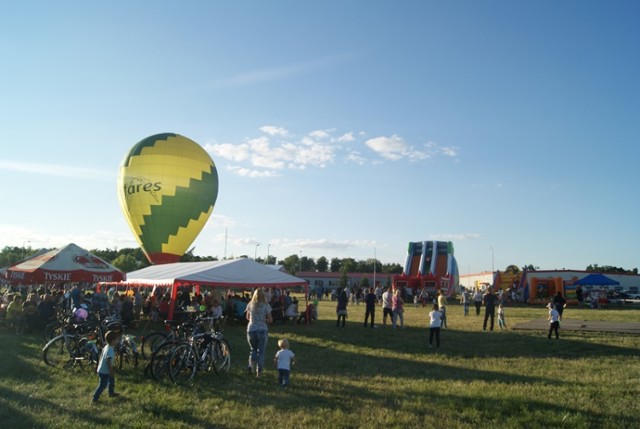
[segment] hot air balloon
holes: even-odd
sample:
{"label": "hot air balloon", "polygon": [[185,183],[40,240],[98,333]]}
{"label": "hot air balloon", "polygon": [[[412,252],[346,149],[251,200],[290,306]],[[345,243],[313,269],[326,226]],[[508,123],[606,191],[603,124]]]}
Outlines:
{"label": "hot air balloon", "polygon": [[194,141],[178,134],[166,133],[151,136],[142,140],[132,147],[125,157],[120,167],[118,181],[118,193],[120,204],[126,219],[139,244],[152,264],[177,262],[199,234],[212,213],[218,195],[218,175],[214,162],[206,151]]}

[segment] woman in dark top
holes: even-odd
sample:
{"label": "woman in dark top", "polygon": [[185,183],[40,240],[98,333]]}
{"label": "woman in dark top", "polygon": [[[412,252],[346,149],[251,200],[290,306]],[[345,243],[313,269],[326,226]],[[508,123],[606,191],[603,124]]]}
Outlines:
{"label": "woman in dark top", "polygon": [[345,320],[347,316],[347,312],[348,298],[346,292],[343,290],[339,293],[336,311],[337,315],[337,322],[336,326],[338,327],[340,326],[340,322],[342,319],[342,328],[346,327],[345,326]]}
{"label": "woman in dark top", "polygon": [[566,301],[562,295],[562,294],[559,290],[555,296],[554,296],[552,301],[556,310],[559,313],[560,321],[562,318],[564,308],[566,305]]}

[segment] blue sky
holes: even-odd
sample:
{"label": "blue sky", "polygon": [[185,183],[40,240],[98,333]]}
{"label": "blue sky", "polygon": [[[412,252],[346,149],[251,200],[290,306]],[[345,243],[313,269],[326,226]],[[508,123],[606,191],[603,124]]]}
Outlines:
{"label": "blue sky", "polygon": [[129,148],[144,137],[161,132],[177,132],[197,141],[211,153],[220,174],[220,191],[214,214],[195,243],[197,254],[223,256],[225,227],[229,235],[227,256],[244,254],[265,256],[270,243],[270,254],[368,258],[376,254],[384,262],[404,262],[407,241],[453,240],[462,273],[491,269],[491,247],[495,250],[495,268],[532,263],[543,268],[582,268],[592,263],[640,267],[638,182],[640,153],[640,3],[635,1],[447,2],[406,1],[244,2],[21,2],[0,4],[0,114],[2,129],[0,164],[0,245],[60,246],[71,241],[85,247],[130,247],[136,245],[118,205],[115,186],[119,163]]}

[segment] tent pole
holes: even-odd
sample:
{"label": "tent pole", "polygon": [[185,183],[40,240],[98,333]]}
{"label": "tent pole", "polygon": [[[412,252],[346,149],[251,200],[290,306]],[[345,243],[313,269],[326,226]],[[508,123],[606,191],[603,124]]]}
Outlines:
{"label": "tent pole", "polygon": [[174,313],[176,300],[177,298],[177,286],[175,283],[170,287],[172,288],[171,297],[168,316],[168,320],[173,320]]}
{"label": "tent pole", "polygon": [[305,305],[306,319],[306,323],[307,325],[310,324],[310,314],[308,306],[308,295],[309,291],[308,284],[307,282],[305,285]]}

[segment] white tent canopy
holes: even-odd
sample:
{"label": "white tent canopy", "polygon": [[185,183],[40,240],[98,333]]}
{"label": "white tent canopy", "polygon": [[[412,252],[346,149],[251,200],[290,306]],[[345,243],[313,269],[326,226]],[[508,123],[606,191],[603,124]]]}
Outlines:
{"label": "white tent canopy", "polygon": [[194,284],[203,286],[240,287],[252,288],[257,287],[289,287],[301,285],[306,285],[306,281],[283,272],[275,270],[250,259],[235,259],[233,260],[174,263],[150,266],[127,274],[127,281],[120,284],[129,285],[135,285],[164,286]]}
{"label": "white tent canopy", "polygon": [[270,287],[282,288],[307,285],[306,281],[283,272],[273,269],[249,259],[237,259],[233,260],[173,263],[168,264],[154,265],[127,274],[127,280],[116,284],[119,285],[132,287],[153,286],[165,286],[171,288],[171,300],[169,314],[169,320],[173,317],[178,288],[185,285],[222,287],[229,288],[247,288]]}

